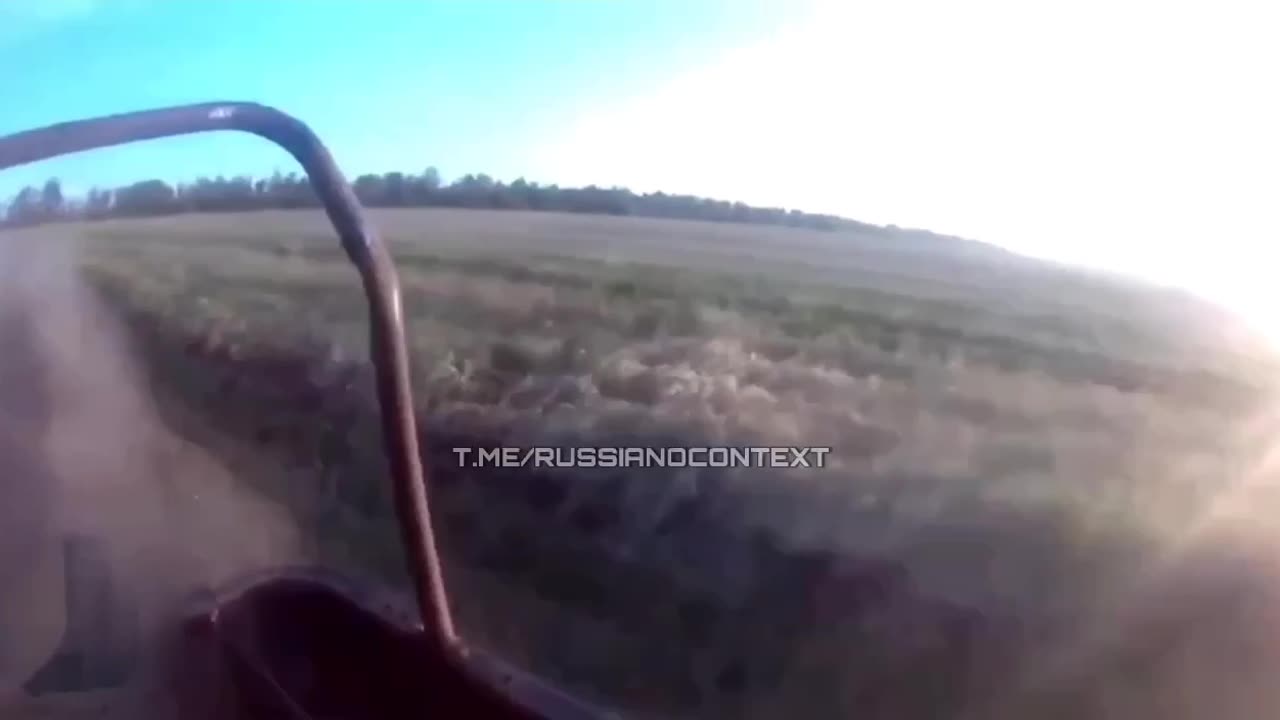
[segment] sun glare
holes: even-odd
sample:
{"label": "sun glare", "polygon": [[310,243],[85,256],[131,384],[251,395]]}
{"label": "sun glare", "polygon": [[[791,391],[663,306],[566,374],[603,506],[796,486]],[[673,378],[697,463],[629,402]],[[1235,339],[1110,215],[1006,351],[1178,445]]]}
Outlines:
{"label": "sun glare", "polygon": [[1280,193],[1280,95],[1270,92],[1270,68],[1280,67],[1280,46],[1269,38],[1266,5],[1239,1],[1182,3],[1085,1],[1056,7],[1000,0],[961,4],[920,0],[915,2],[817,3],[806,16],[756,44],[734,49],[662,86],[590,112],[542,151],[540,163],[566,182],[630,185],[634,189],[690,193],[846,215],[863,221],[918,227],[980,239],[1036,256],[1096,266],[1187,288],[1227,304],[1280,344],[1280,293],[1270,271],[1280,224],[1271,209]]}

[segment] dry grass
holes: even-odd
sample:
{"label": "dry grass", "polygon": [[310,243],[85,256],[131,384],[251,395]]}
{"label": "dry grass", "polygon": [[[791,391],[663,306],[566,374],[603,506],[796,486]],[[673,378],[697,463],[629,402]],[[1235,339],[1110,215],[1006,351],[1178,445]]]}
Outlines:
{"label": "dry grass", "polygon": [[[1149,589],[1196,573],[1185,558],[1223,531],[1269,547],[1277,400],[1273,360],[1179,298],[996,258],[904,253],[832,234],[694,223],[416,210],[378,215],[400,260],[420,404],[465,626],[480,639],[557,679],[637,710],[712,717],[918,717],[1068,707],[1088,717],[1165,717],[1180,675],[1157,653],[1096,677],[1079,669],[1113,667],[1095,656],[1119,640],[1118,607],[1146,608]],[[366,371],[362,371],[364,319],[356,282],[317,214],[264,213],[66,226],[30,232],[35,240],[84,239],[87,275],[133,327],[160,394],[240,440],[217,450],[234,466],[237,453],[265,452],[293,464],[295,475],[247,480],[291,506],[330,562],[400,579]],[[535,443],[828,445],[833,466],[819,471],[477,472],[458,469],[449,446]],[[1204,681],[1204,697],[1248,696],[1241,718],[1271,697],[1268,687]],[[1222,670],[1190,649],[1179,661],[1217,679]],[[1183,638],[1175,622],[1159,632],[1166,643]]]}

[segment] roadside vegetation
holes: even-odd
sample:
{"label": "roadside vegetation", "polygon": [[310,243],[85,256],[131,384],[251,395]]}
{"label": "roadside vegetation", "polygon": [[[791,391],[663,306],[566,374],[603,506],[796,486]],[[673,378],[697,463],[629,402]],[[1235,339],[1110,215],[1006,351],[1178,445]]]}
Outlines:
{"label": "roadside vegetation", "polygon": [[[1261,347],[1232,341],[1202,313],[1150,310],[1177,303],[1149,291],[978,258],[959,274],[934,261],[852,242],[846,254],[769,262],[839,232],[722,225],[723,244],[699,222],[505,212],[402,210],[375,214],[399,261],[424,446],[464,630],[478,641],[577,690],[638,713],[694,717],[949,717],[1015,707],[1027,717],[1147,717],[1166,700],[1177,672],[1163,647],[1183,636],[1169,629],[1126,646],[1124,665],[1093,662],[1085,673],[1046,649],[1070,647],[1149,589],[1150,573],[1193,533],[1228,525],[1235,536],[1269,537],[1277,367]],[[33,242],[76,242],[91,286],[126,320],[171,423],[211,448],[253,488],[291,508],[323,563],[403,584],[365,352],[365,311],[356,278],[317,213],[298,211],[57,224],[15,232]],[[452,448],[533,445],[829,445],[829,467],[804,470],[483,470],[459,467]],[[289,473],[262,474],[259,453],[282,462]]]}

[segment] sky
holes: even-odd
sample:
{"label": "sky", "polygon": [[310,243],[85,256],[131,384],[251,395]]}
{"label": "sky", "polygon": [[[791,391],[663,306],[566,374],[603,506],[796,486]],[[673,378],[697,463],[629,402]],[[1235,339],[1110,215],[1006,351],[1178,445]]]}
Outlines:
{"label": "sky", "polygon": [[[266,102],[305,120],[325,139],[348,174],[438,167],[446,179],[470,172],[564,184],[618,185],[791,207],[972,237],[1032,255],[1114,270],[1195,290],[1280,331],[1280,284],[1274,278],[1280,230],[1280,8],[1270,0],[1083,0],[1053,4],[1008,0],[647,0],[346,0],[0,0],[0,67],[5,68],[0,134],[78,117],[213,99]],[[208,135],[82,155],[9,171],[0,177],[0,197],[58,175],[72,190],[157,176],[174,181],[205,175],[295,170],[283,152],[248,136]]]}

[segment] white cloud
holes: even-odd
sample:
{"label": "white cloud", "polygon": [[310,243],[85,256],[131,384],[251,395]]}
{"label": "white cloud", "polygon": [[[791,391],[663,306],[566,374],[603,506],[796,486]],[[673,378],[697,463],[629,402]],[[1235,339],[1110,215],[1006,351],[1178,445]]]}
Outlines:
{"label": "white cloud", "polygon": [[995,0],[964,3],[890,0],[849,3],[833,0],[756,46],[739,48],[648,93],[591,113],[542,150],[538,165],[561,182],[615,183],[832,211],[870,221],[928,227],[996,242],[1031,253],[1125,270],[1186,285],[1242,306],[1280,300],[1272,286],[1270,245],[1280,241],[1280,217],[1271,210],[1280,194],[1280,96],[1273,89],[1280,56],[1278,12],[1268,2],[1090,0],[1055,5]]}

